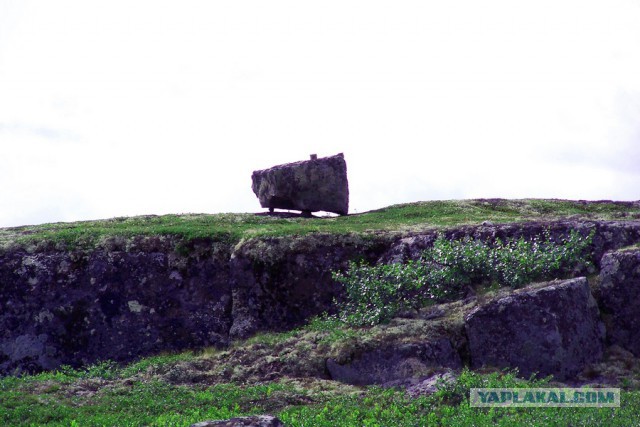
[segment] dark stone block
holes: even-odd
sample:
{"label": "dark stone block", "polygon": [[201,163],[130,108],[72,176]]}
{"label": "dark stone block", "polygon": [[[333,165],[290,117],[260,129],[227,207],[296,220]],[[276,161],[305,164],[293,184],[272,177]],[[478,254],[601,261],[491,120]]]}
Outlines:
{"label": "dark stone block", "polygon": [[326,211],[346,215],[348,211],[348,203],[349,197],[346,164],[343,153],[328,157],[280,165],[268,169],[255,171],[252,175],[252,188],[259,200],[262,207],[272,210],[273,208],[299,210],[307,214],[316,211]]}
{"label": "dark stone block", "polygon": [[601,263],[602,269],[600,274],[601,282],[596,296],[607,324],[607,337],[610,344],[616,344],[632,352],[636,357],[640,357],[640,248],[635,248],[605,254]]}
{"label": "dark stone block", "polygon": [[560,380],[570,378],[581,372],[588,364],[600,361],[603,355],[604,337],[604,326],[600,320],[598,308],[585,278],[579,278],[530,287],[504,297],[496,299],[476,308],[466,316],[465,325],[468,338],[472,369],[487,366],[502,368],[518,368],[520,375],[527,377],[536,371],[541,376],[553,375]]}

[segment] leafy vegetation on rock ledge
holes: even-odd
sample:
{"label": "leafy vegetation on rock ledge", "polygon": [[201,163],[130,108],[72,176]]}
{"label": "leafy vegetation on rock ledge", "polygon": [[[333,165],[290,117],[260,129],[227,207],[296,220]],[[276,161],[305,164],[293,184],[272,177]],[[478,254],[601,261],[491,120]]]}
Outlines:
{"label": "leafy vegetation on rock ledge", "polygon": [[486,221],[498,223],[563,218],[577,215],[583,218],[598,219],[640,219],[640,202],[595,202],[529,199],[521,200],[489,199],[421,202],[397,205],[364,213],[340,217],[308,218],[226,213],[222,214],[196,214],[126,217],[104,220],[48,224],[0,229],[0,248],[11,244],[48,241],[55,243],[94,244],[104,238],[112,236],[175,236],[182,239],[208,238],[233,244],[244,237],[299,235],[315,232],[340,234],[351,233],[372,233],[382,231],[393,231],[402,232],[423,230],[428,228],[480,223]]}
{"label": "leafy vegetation on rock ledge", "polygon": [[572,231],[565,240],[558,242],[552,241],[549,235],[528,241],[523,238],[511,241],[503,241],[499,239],[492,243],[468,238],[461,240],[449,240],[441,236],[435,240],[433,247],[425,250],[419,260],[405,263],[380,264],[371,266],[364,263],[351,262],[346,272],[333,272],[333,279],[344,285],[346,295],[345,300],[340,302],[338,318],[355,326],[373,325],[389,320],[400,311],[411,309],[416,310],[427,305],[460,297],[467,287],[485,284],[516,288],[535,281],[550,280],[577,267],[584,267],[590,264],[588,249],[594,232],[585,238],[576,231]]}

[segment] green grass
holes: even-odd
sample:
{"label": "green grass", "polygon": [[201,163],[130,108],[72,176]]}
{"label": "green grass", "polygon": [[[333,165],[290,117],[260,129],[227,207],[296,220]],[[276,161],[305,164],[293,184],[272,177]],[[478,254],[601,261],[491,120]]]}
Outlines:
{"label": "green grass", "polygon": [[280,391],[283,387],[276,385],[266,385],[242,388],[236,385],[218,385],[204,389],[172,385],[158,381],[134,381],[129,384],[118,384],[112,387],[104,387],[89,398],[77,395],[66,396],[62,389],[57,389],[50,384],[43,391],[31,392],[6,390],[0,385],[0,395],[3,403],[0,412],[0,424],[8,426],[67,426],[71,425],[86,426],[140,426],[144,425],[165,426],[187,426],[194,422],[210,419],[222,419],[244,414],[259,412],[262,408],[258,405],[252,405],[252,401],[264,399],[275,391]]}
{"label": "green grass", "polygon": [[294,360],[284,361],[280,367],[288,367],[293,364],[308,365],[330,347],[382,343],[401,342],[428,334],[424,328],[434,322],[396,318],[391,324],[367,328],[351,328],[329,319],[315,318],[307,325],[294,331],[263,334],[237,344],[230,350],[160,355],[143,359],[125,366],[104,362],[81,369],[67,368],[30,376],[0,378],[0,426],[187,426],[199,421],[268,413],[277,416],[288,426],[341,427],[364,426],[509,426],[513,425],[558,426],[637,426],[637,415],[640,411],[640,391],[628,385],[622,393],[622,407],[614,409],[582,408],[471,408],[468,401],[469,389],[473,387],[556,387],[551,378],[525,380],[516,377],[515,372],[474,372],[463,369],[455,383],[445,386],[434,395],[411,399],[400,390],[375,387],[360,388],[322,379],[309,371],[300,377],[284,370],[274,379],[251,379],[251,373],[232,381],[226,376],[204,376],[197,382],[189,374],[175,381],[172,372],[199,370],[202,375],[227,363],[234,367],[265,366],[270,355],[291,354],[297,349],[308,348]]}
{"label": "green grass", "polygon": [[362,396],[341,396],[321,405],[291,408],[280,413],[280,419],[288,425],[295,426],[443,426],[519,426],[524,425],[547,426],[630,426],[639,425],[635,414],[640,404],[640,392],[622,392],[621,408],[473,408],[469,406],[468,396],[470,387],[544,387],[548,380],[518,381],[511,373],[478,374],[464,370],[455,384],[443,388],[432,396],[410,399],[401,392],[372,387]]}
{"label": "green grass", "polygon": [[397,205],[365,213],[340,217],[310,218],[281,218],[244,213],[200,214],[126,217],[103,220],[48,224],[0,229],[0,247],[17,243],[46,242],[80,245],[93,245],[105,237],[116,236],[128,237],[139,236],[172,236],[189,240],[205,238],[228,243],[235,243],[244,238],[260,236],[276,236],[299,235],[315,232],[339,234],[356,233],[367,233],[379,231],[410,231],[438,227],[477,223],[488,221],[499,223],[543,219],[554,219],[576,215],[597,219],[619,219],[640,218],[640,205],[621,202],[598,202],[586,203],[578,201],[526,199],[524,200],[481,199],[467,200],[431,201]]}
{"label": "green grass", "polygon": [[[386,340],[403,341],[402,333],[420,337],[426,332],[419,326],[424,323],[406,319],[397,319],[389,325],[370,328],[350,328],[331,320],[316,318],[307,325],[294,331],[259,335],[235,346],[239,353],[232,356],[233,350],[195,354],[191,352],[155,356],[124,366],[106,362],[80,369],[67,368],[31,376],[0,378],[0,426],[187,426],[200,421],[268,413],[277,416],[288,426],[341,427],[364,426],[509,426],[516,425],[555,426],[638,426],[637,415],[640,411],[640,391],[628,385],[622,392],[621,408],[473,408],[468,405],[469,389],[475,387],[558,387],[550,378],[519,379],[513,371],[474,372],[464,369],[454,383],[443,387],[434,395],[411,399],[402,390],[373,387],[360,388],[306,375],[298,377],[285,372],[270,380],[249,380],[245,377],[232,381],[223,377],[192,381],[193,377],[187,376],[173,383],[172,370],[200,369],[203,373],[227,362],[234,366],[267,363],[269,354],[276,354],[283,349],[293,350],[303,344],[313,344],[319,346],[346,345],[355,339],[371,339],[364,336],[369,334],[375,343]],[[285,362],[285,367],[293,363],[309,364],[316,349],[309,348],[307,357]]]}
{"label": "green grass", "polygon": [[477,387],[545,387],[550,379],[522,380],[507,372],[479,373],[463,370],[455,383],[444,386],[433,395],[412,399],[399,390],[368,387],[358,392],[320,391],[284,381],[277,381],[259,384],[173,385],[160,380],[130,377],[120,370],[114,378],[106,379],[80,372],[71,383],[53,374],[35,377],[5,378],[0,380],[0,425],[12,426],[187,426],[198,421],[230,418],[235,416],[270,413],[276,415],[288,426],[340,427],[365,426],[510,426],[514,425],[559,426],[629,426],[638,425],[637,414],[640,410],[640,391],[622,391],[621,408],[473,408],[468,405],[469,388]]}

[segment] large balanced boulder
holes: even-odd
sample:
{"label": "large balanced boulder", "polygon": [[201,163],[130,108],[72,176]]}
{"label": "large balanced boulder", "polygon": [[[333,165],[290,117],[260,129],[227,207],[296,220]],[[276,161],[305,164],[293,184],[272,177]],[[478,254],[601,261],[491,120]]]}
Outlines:
{"label": "large balanced boulder", "polygon": [[349,197],[346,164],[343,154],[341,153],[336,155],[319,159],[312,156],[311,160],[285,164],[262,170],[254,171],[252,175],[252,188],[259,200],[262,208],[299,210],[308,213],[316,211],[323,211],[346,215],[348,211],[348,203]]}
{"label": "large balanced boulder", "polygon": [[588,364],[597,362],[603,357],[604,327],[599,317],[599,311],[585,277],[574,279],[533,286],[493,300],[478,307],[469,313],[465,319],[472,369],[487,366],[502,368],[518,368],[520,375],[527,377],[536,372],[543,376],[552,375],[561,380],[573,377],[584,369]]}
{"label": "large balanced boulder", "polygon": [[640,356],[640,247],[612,252],[605,254],[601,261],[600,284],[597,295],[599,302],[607,327],[607,338],[610,344],[616,344],[632,352],[636,357]]}

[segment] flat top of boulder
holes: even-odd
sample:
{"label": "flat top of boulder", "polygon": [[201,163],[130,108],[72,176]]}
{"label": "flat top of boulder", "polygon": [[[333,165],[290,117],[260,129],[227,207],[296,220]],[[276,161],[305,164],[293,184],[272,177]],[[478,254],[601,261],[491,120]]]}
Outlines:
{"label": "flat top of boulder", "polygon": [[336,159],[340,159],[344,160],[344,155],[345,154],[341,153],[336,154],[336,155],[313,159],[299,161],[286,163],[272,166],[272,167],[254,171],[253,174],[255,174],[271,170],[283,169],[298,166],[303,166],[309,164],[317,163],[322,161]]}

